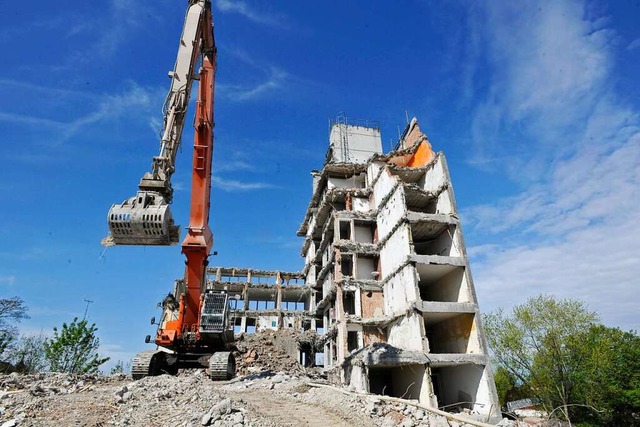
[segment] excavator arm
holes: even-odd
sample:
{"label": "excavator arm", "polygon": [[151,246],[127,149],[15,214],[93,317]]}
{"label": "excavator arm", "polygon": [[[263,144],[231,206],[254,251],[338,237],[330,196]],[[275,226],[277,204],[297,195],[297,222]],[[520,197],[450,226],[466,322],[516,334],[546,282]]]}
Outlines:
{"label": "excavator arm", "polygon": [[175,170],[176,155],[180,144],[192,87],[193,81],[199,79],[195,69],[200,57],[215,51],[215,44],[211,25],[210,2],[206,0],[190,0],[183,28],[174,69],[169,74],[171,85],[163,107],[164,120],[159,154],[153,158],[150,172],[145,173],[140,181],[137,194],[120,204],[114,204],[109,211],[108,216],[109,235],[101,241],[104,246],[122,245],[173,245],[179,242],[179,226],[175,225],[169,207],[173,197],[171,178]]}

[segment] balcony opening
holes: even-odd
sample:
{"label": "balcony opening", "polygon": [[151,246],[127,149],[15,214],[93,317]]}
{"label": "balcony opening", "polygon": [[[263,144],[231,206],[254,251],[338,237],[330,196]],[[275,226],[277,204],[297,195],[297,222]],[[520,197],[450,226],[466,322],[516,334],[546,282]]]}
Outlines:
{"label": "balcony opening", "polygon": [[426,335],[431,353],[456,353],[460,354],[479,353],[480,349],[473,313],[430,313],[424,313]]}
{"label": "balcony opening", "polygon": [[349,353],[359,348],[358,337],[358,332],[356,331],[348,331],[347,336],[347,349]]}
{"label": "balcony opening", "polygon": [[469,298],[467,288],[467,284],[465,272],[465,268],[461,266],[426,264],[418,264],[416,267],[419,277],[418,285],[420,293],[421,300],[426,301],[453,302],[468,302]]}
{"label": "balcony opening", "polygon": [[480,365],[467,364],[455,366],[432,368],[431,380],[438,404],[438,407],[449,412],[461,412],[466,409],[486,413],[493,409],[489,407],[489,397],[478,396],[480,384],[484,371],[484,366]]}
{"label": "balcony opening", "polygon": [[343,305],[345,314],[354,315],[356,314],[355,303],[355,292],[351,291],[345,291],[343,294]]}
{"label": "balcony opening", "polygon": [[357,279],[366,280],[377,280],[378,278],[377,270],[378,258],[358,255],[356,259],[356,275]]}
{"label": "balcony opening", "polygon": [[375,227],[371,224],[360,222],[354,222],[354,233],[355,241],[362,243],[373,243],[374,231]]}
{"label": "balcony opening", "polygon": [[375,394],[407,399],[415,399],[419,401],[425,369],[423,365],[406,365],[402,366],[386,367],[382,368],[370,367],[368,371],[369,392]]}
{"label": "balcony opening", "polygon": [[351,222],[349,221],[340,221],[339,224],[339,238],[342,240],[351,240]]}
{"label": "balcony opening", "polygon": [[343,276],[348,277],[353,276],[353,255],[351,254],[342,254],[340,258],[340,266],[341,270],[340,270]]}
{"label": "balcony opening", "polygon": [[246,321],[246,332],[247,334],[251,334],[256,332],[256,319],[254,318],[247,318]]}
{"label": "balcony opening", "polygon": [[412,242],[414,248],[414,252],[419,255],[461,256],[460,252],[454,242],[454,238],[456,231],[455,225],[433,222],[420,222],[411,224]]}
{"label": "balcony opening", "polygon": [[242,318],[236,317],[233,322],[234,334],[236,335],[241,333],[245,331],[242,330]]}

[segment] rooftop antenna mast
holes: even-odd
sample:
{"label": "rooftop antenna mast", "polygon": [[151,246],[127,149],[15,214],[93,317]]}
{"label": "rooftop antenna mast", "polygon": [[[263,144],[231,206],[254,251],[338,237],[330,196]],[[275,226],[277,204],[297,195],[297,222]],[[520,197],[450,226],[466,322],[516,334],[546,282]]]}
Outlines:
{"label": "rooftop antenna mast", "polygon": [[349,162],[350,153],[349,155],[348,133],[347,127],[348,121],[345,112],[340,112],[336,120],[338,125],[339,134],[342,158],[342,162]]}
{"label": "rooftop antenna mast", "polygon": [[83,320],[85,320],[87,316],[88,312],[89,305],[95,301],[91,300],[85,298],[84,300],[86,303],[85,311],[84,313]]}

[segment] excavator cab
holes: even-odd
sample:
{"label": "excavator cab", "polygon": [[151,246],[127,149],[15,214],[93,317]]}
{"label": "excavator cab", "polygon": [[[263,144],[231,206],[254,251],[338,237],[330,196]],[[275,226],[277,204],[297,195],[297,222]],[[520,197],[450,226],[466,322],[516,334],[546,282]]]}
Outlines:
{"label": "excavator cab", "polygon": [[114,204],[108,212],[108,223],[110,234],[100,242],[104,246],[127,245],[173,245],[179,242],[179,226],[175,225],[169,207],[164,198],[160,193],[149,191],[139,191],[136,196],[126,200],[121,204]]}

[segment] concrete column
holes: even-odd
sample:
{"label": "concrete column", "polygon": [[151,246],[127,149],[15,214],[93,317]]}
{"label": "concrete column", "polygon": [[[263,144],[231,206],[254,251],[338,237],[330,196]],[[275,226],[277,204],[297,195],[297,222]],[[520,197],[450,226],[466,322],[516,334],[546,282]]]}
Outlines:
{"label": "concrete column", "polygon": [[280,272],[277,272],[276,281],[275,288],[276,286],[276,310],[281,310],[282,295],[281,280]]}

